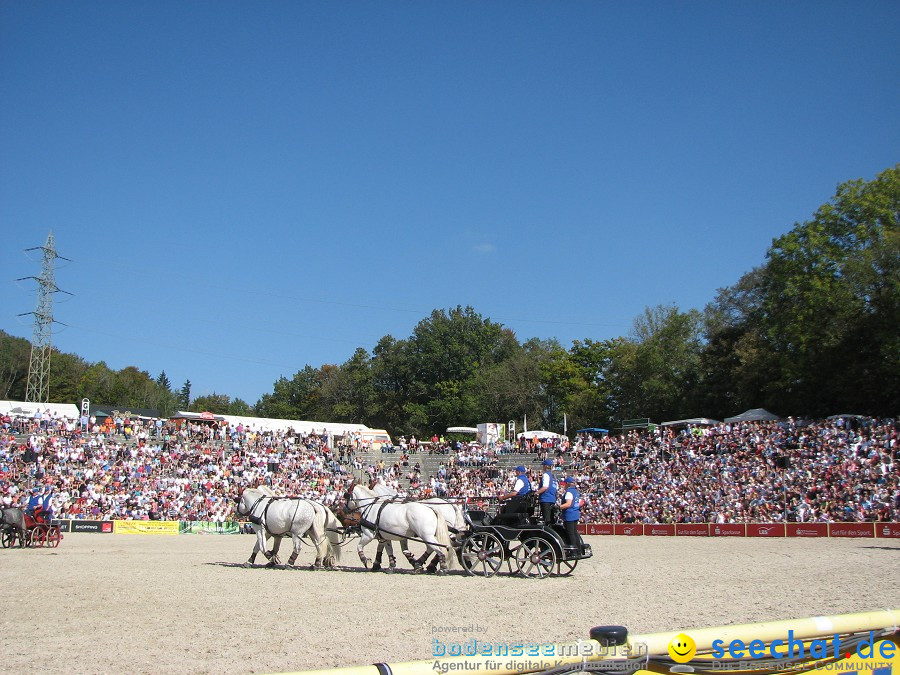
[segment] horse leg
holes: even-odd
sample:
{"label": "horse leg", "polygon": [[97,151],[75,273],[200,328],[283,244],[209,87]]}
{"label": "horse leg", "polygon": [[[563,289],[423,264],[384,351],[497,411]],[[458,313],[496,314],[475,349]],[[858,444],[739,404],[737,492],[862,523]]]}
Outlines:
{"label": "horse leg", "polygon": [[389,566],[386,572],[388,573],[392,573],[396,571],[396,558],[393,553],[392,542],[389,540],[385,540],[385,544],[387,548],[388,554]]}
{"label": "horse leg", "polygon": [[[402,551],[404,555],[410,563],[416,573],[420,572],[422,568],[420,562],[416,559],[414,555],[409,548],[408,540],[405,539],[401,540]],[[426,554],[427,557],[427,551]]]}
{"label": "horse leg", "polygon": [[379,541],[377,546],[376,555],[372,567],[372,571],[380,571],[382,566],[381,567],[381,562],[384,551],[385,545],[383,541]]}
{"label": "horse leg", "polygon": [[276,536],[272,538],[274,539],[272,551],[266,554],[269,559],[267,566],[272,567],[277,566],[281,564],[278,556],[278,552],[280,548],[282,537]]}
{"label": "horse leg", "polygon": [[296,560],[299,554],[301,546],[301,538],[297,535],[292,533],[293,551],[289,558],[287,563],[287,567],[293,567],[294,563]]}
{"label": "horse leg", "polygon": [[368,569],[369,559],[365,555],[364,550],[364,546],[370,542],[374,538],[365,530],[363,530],[360,537],[357,547],[357,551],[364,568]]}

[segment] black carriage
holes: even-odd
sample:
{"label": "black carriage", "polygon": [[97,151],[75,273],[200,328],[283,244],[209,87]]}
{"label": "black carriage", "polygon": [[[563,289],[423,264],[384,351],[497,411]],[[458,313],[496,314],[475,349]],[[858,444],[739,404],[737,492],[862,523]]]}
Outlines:
{"label": "black carriage", "polygon": [[575,570],[578,561],[592,556],[591,546],[580,540],[574,545],[569,542],[564,525],[555,518],[553,523],[545,523],[541,518],[536,495],[532,492],[527,498],[527,507],[525,513],[515,514],[511,523],[509,517],[503,518],[493,517],[486,511],[466,508],[465,514],[468,530],[457,535],[459,557],[464,570],[471,575],[490,577],[501,571],[505,562],[509,573],[527,577],[544,578],[551,576],[567,576]]}

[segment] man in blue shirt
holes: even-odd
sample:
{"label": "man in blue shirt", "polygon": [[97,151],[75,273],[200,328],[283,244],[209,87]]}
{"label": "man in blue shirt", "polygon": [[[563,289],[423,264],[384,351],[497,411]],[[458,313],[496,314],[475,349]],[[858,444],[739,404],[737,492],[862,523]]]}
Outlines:
{"label": "man in blue shirt", "polygon": [[552,472],[554,461],[551,459],[546,459],[543,463],[545,470],[542,476],[540,487],[536,491],[539,497],[542,519],[545,524],[552,524],[554,520],[553,515],[553,508],[557,502],[558,483]]}
{"label": "man in blue shirt", "polygon": [[531,484],[526,474],[526,468],[521,465],[515,468],[516,476],[516,481],[512,491],[498,495],[498,501],[510,500],[508,504],[503,507],[499,513],[496,524],[507,524],[518,525],[522,515],[526,509],[526,497],[531,491]]}
{"label": "man in blue shirt", "polygon": [[569,475],[565,480],[565,491],[561,507],[563,515],[563,519],[569,544],[571,546],[580,546],[580,538],[576,528],[581,515],[580,495],[575,484],[575,478]]}

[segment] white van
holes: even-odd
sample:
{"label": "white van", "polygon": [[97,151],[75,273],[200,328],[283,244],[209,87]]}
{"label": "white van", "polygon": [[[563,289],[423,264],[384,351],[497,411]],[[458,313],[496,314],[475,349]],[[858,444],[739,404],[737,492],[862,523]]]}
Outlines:
{"label": "white van", "polygon": [[365,447],[366,446],[373,450],[379,450],[384,446],[393,446],[392,441],[387,431],[382,429],[370,429],[354,433],[354,437],[358,437],[360,444]]}

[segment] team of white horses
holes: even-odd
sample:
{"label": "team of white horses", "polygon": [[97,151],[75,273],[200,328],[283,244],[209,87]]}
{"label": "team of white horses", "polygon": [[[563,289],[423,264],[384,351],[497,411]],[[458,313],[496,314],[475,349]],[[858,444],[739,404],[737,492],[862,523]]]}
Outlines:
{"label": "team of white horses", "polygon": [[[287,564],[293,566],[299,554],[302,538],[308,538],[316,549],[315,569],[334,567],[340,559],[341,546],[346,538],[347,526],[359,526],[357,550],[361,562],[368,568],[370,559],[365,556],[364,547],[377,538],[379,543],[373,570],[379,570],[382,548],[387,547],[390,571],[395,571],[396,565],[392,542],[399,541],[404,555],[416,571],[421,571],[427,558],[433,554],[436,559],[430,568],[441,574],[452,568],[456,558],[451,532],[460,532],[466,529],[462,508],[457,504],[435,497],[421,501],[404,501],[394,491],[379,483],[371,489],[360,484],[352,484],[345,493],[342,502],[336,509],[342,520],[328,507],[313,500],[278,496],[266,486],[245,489],[237,500],[237,515],[250,521],[256,535],[256,542],[246,566],[253,565],[259,552],[263,552],[270,565],[280,565],[278,555],[281,539],[290,535],[294,548]],[[409,541],[421,542],[426,548],[425,553],[417,559],[409,548]],[[270,536],[274,541],[272,549],[267,551],[266,544]]]}

